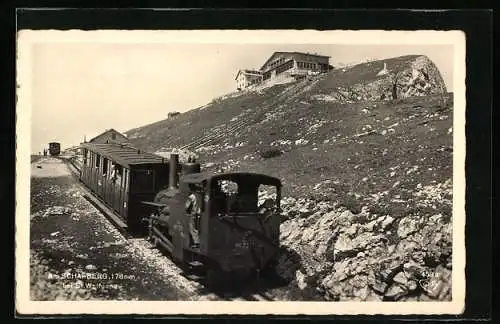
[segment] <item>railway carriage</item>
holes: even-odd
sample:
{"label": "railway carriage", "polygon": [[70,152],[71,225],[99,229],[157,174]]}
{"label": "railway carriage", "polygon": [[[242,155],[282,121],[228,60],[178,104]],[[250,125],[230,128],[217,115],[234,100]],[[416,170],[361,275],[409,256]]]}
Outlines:
{"label": "railway carriage", "polygon": [[80,173],[80,179],[94,194],[98,198],[117,214],[127,225],[130,230],[136,232],[141,230],[141,218],[143,206],[140,201],[153,199],[158,191],[168,184],[168,177],[169,163],[161,157],[121,144],[106,144],[84,143],[80,145],[83,150],[83,162]]}
{"label": "railway carriage", "polygon": [[50,142],[49,144],[49,148],[48,150],[50,155],[53,156],[58,156],[60,153],[60,143],[56,142]]}

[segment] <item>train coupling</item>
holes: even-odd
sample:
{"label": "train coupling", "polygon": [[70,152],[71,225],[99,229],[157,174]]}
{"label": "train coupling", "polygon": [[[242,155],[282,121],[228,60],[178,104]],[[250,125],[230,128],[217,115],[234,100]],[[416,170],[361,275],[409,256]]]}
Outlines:
{"label": "train coupling", "polygon": [[152,223],[150,222],[155,219],[154,215],[149,215],[151,216],[144,217],[141,219],[141,223],[146,224]]}

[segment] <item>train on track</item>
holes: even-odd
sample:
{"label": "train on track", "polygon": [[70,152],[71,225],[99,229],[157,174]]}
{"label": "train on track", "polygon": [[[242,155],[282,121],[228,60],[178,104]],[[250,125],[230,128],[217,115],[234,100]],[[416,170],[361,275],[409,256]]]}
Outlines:
{"label": "train on track", "polygon": [[[280,199],[282,183],[278,178],[263,174],[243,172],[215,173],[201,172],[200,164],[191,160],[180,164],[178,155],[173,154],[168,159],[122,144],[108,144],[82,143],[83,161],[80,172],[80,181],[125,224],[128,232],[146,236],[155,246],[163,247],[176,262],[181,264],[204,269],[210,283],[230,273],[245,273],[254,272],[261,273],[274,268],[279,252]],[[274,192],[272,198],[259,203],[259,191]]]}
{"label": "train on track", "polygon": [[61,150],[61,144],[58,142],[50,142],[48,151],[51,156],[56,156],[60,155]]}

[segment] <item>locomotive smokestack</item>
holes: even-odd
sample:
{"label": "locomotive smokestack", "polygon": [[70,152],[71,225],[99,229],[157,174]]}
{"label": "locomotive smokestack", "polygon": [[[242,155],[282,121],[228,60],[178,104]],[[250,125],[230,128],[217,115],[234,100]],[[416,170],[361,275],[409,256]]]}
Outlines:
{"label": "locomotive smokestack", "polygon": [[177,188],[178,178],[178,167],[179,155],[177,154],[171,154],[170,156],[169,171],[169,187],[173,189]]}

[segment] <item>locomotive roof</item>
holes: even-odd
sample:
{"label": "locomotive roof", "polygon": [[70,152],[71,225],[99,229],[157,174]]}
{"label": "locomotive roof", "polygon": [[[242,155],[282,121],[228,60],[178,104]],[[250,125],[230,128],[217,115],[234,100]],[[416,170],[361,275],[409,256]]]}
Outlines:
{"label": "locomotive roof", "polygon": [[89,149],[91,151],[99,154],[123,166],[128,167],[133,165],[148,164],[153,164],[164,163],[165,159],[157,155],[147,152],[138,149],[130,146],[118,144],[82,143],[80,147]]}
{"label": "locomotive roof", "polygon": [[281,185],[281,181],[277,178],[265,174],[248,172],[234,172],[220,173],[203,172],[197,173],[189,174],[182,176],[181,180],[186,183],[200,183],[206,181],[221,179],[235,179],[235,180],[247,178],[251,178],[262,182],[263,183],[267,183],[275,185]]}

